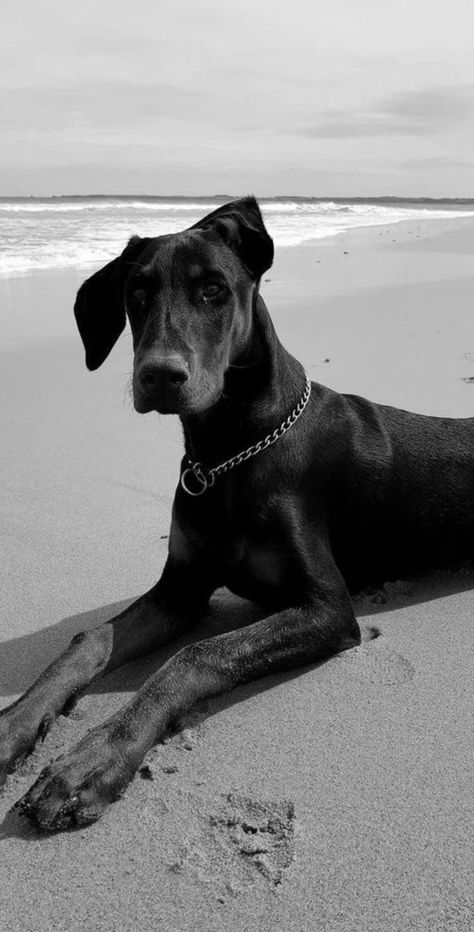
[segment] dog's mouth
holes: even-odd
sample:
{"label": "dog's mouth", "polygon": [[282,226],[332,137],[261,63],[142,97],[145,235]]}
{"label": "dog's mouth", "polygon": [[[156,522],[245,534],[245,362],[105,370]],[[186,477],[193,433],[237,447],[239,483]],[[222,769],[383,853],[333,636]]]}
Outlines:
{"label": "dog's mouth", "polygon": [[172,414],[184,417],[202,413],[212,407],[218,399],[220,392],[202,392],[187,386],[184,388],[178,388],[170,391],[157,393],[143,392],[138,388],[134,387],[133,394],[134,407],[137,413],[143,414],[154,412],[165,415]]}
{"label": "dog's mouth", "polygon": [[144,395],[138,392],[134,392],[134,405],[136,412],[142,414],[149,413],[154,411],[161,414],[180,414],[184,412],[188,405],[186,401],[177,397]]}

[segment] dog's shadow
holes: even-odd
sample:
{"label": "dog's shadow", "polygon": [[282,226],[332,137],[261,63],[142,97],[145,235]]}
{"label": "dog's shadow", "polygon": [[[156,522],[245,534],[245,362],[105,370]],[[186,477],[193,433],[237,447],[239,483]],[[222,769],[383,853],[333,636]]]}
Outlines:
{"label": "dog's shadow", "polygon": [[[50,626],[4,642],[0,646],[0,696],[17,696],[30,687],[40,674],[68,645],[73,637],[80,632],[92,629],[114,617],[130,605],[135,599],[131,598],[67,617]],[[154,653],[125,665],[89,687],[87,693],[106,693],[129,692],[139,687],[143,679],[159,668],[169,657],[186,644],[245,626],[263,617],[265,613],[251,603],[236,598],[222,590],[214,596],[208,613],[200,623],[191,627],[188,632]]]}
{"label": "dog's shadow", "polygon": [[[48,627],[2,643],[0,647],[0,695],[4,697],[16,697],[30,687],[38,676],[67,646],[75,634],[92,628],[110,619],[127,607],[133,600],[129,599],[70,616]],[[98,694],[134,691],[173,654],[186,644],[243,627],[267,616],[268,612],[249,602],[235,597],[225,590],[219,590],[212,599],[209,612],[203,621],[192,628],[190,632],[149,656],[125,665],[89,687],[88,692]],[[354,600],[356,615],[366,617],[418,604],[474,588],[474,566],[452,573],[436,573],[410,580],[407,584],[388,585],[381,590],[376,590]],[[297,670],[279,676],[297,675]],[[253,683],[253,689],[258,690],[258,686]]]}

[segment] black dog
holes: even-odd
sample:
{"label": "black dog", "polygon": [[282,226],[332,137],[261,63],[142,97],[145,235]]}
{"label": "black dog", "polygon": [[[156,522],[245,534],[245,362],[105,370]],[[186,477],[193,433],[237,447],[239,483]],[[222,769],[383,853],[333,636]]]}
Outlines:
{"label": "black dog", "polygon": [[226,204],[183,233],[148,239],[133,238],[121,256],[84,282],[74,308],[90,370],[103,363],[129,318],[134,342],[134,399],[137,412],[178,413],[184,429],[186,452],[174,505],[168,558],[161,580],[144,596],[108,623],[79,635],[24,696],[0,716],[0,768],[4,777],[93,679],[179,635],[205,613],[210,595],[220,585],[266,606],[269,616],[245,628],[187,645],[146,682],[132,701],[44,771],[17,807],[41,830],[50,831],[93,821],[125,789],[146,754],[178,716],[198,701],[270,672],[322,659],[358,644],[360,636],[349,593],[358,588],[429,567],[471,558],[474,552],[474,421],[425,417],[338,393],[307,381],[302,365],[281,346],[258,290],[261,274],[272,265],[273,247],[253,197]]}

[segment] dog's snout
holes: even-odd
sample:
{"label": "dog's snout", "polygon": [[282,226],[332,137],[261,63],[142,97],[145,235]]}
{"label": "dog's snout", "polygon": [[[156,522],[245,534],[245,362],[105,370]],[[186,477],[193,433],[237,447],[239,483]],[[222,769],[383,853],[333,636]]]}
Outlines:
{"label": "dog's snout", "polygon": [[144,390],[150,392],[158,392],[161,390],[173,387],[177,388],[189,379],[189,369],[184,359],[177,356],[169,356],[146,361],[142,366],[139,373],[139,381]]}

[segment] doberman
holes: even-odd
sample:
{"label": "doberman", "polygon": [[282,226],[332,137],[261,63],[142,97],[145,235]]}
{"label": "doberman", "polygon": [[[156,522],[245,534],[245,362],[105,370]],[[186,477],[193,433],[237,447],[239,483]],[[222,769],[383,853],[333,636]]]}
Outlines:
{"label": "doberman", "polygon": [[253,196],[226,203],[184,232],[152,238],[133,237],[122,254],[86,281],[79,290],[74,310],[90,370],[102,365],[129,318],[134,346],[133,394],[136,411],[179,414],[184,431],[185,455],[174,502],[167,563],[158,584],[110,622],[75,636],[67,650],[0,719],[0,775],[6,776],[95,678],[174,639],[204,616],[211,594],[221,585],[264,606],[264,618],[243,628],[186,645],[149,678],[130,702],[46,769],[16,807],[41,831],[50,832],[95,821],[109,802],[121,796],[146,753],[194,703],[266,674],[321,660],[359,644],[361,638],[349,593],[368,585],[472,558],[474,551],[474,420],[422,416],[333,391],[307,380],[302,365],[280,344],[259,290],[260,277],[273,263],[273,245]]}

